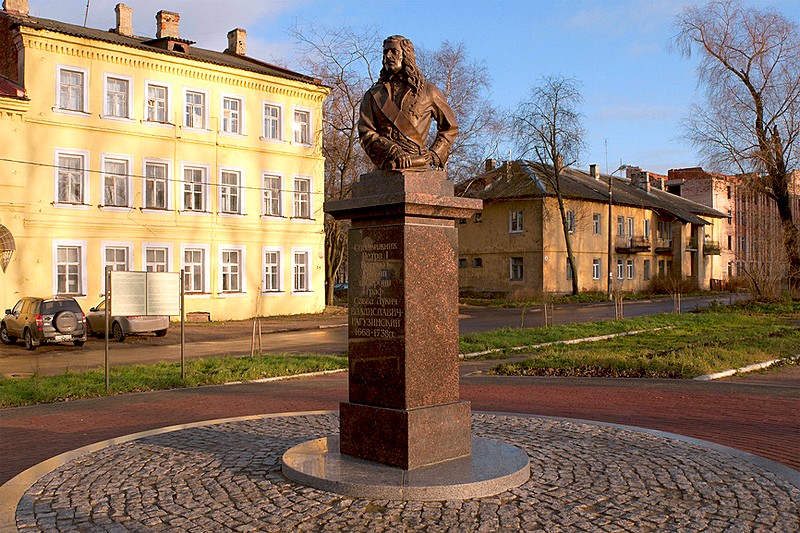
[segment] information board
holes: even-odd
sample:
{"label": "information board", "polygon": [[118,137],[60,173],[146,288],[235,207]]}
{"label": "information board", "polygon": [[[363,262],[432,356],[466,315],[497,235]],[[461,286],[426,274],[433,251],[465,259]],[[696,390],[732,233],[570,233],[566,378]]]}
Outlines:
{"label": "information board", "polygon": [[112,271],[111,276],[110,306],[111,314],[128,316],[141,315],[180,315],[180,306],[181,282],[180,273]]}

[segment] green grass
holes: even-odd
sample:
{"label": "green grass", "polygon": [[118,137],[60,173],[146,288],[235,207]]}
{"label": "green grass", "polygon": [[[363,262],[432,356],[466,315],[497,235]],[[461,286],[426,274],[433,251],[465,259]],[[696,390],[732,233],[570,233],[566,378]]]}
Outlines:
{"label": "green grass", "polygon": [[752,304],[728,306],[717,306],[713,309],[681,315],[661,315],[618,321],[554,327],[547,330],[500,330],[495,338],[481,338],[481,346],[502,347],[529,345],[552,341],[606,334],[626,330],[652,329],[656,327],[672,326],[668,329],[594,342],[571,345],[557,345],[514,352],[528,357],[524,361],[500,364],[492,372],[501,375],[548,375],[633,377],[688,378],[774,359],[800,355],[800,304],[790,304]]}
{"label": "green grass", "polygon": [[[292,375],[310,372],[347,368],[347,358],[343,356],[315,355],[266,355],[251,357],[218,357],[190,360],[186,362],[186,382],[181,380],[179,363],[163,363],[151,365],[112,366],[109,379],[111,395],[145,391],[218,384],[236,381],[251,381],[263,378]],[[102,368],[86,372],[68,372],[64,375],[48,377],[37,376],[21,379],[0,378],[0,408],[105,396],[105,374]]]}

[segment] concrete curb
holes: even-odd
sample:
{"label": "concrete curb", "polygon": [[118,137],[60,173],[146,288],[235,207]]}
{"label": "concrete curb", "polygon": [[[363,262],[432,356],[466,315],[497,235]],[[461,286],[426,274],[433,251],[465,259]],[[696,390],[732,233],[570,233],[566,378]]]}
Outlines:
{"label": "concrete curb", "polygon": [[549,342],[532,345],[520,346],[505,348],[491,349],[479,352],[475,352],[466,354],[459,354],[459,359],[468,359],[499,352],[510,351],[514,351],[528,349],[534,349],[548,346],[564,344],[576,344],[586,342],[592,342],[630,335],[672,329],[674,326],[657,328],[646,330],[638,330],[590,337]]}
{"label": "concrete curb", "polygon": [[764,362],[749,365],[735,369],[730,369],[714,373],[701,375],[692,379],[699,381],[709,381],[729,377],[738,373],[746,373],[767,368],[775,364],[788,361],[792,361],[800,359],[800,354],[791,357],[776,359]]}

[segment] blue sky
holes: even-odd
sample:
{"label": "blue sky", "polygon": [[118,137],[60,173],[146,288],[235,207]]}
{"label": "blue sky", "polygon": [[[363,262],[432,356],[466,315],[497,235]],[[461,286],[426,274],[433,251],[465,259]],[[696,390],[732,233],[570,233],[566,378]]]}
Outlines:
{"label": "blue sky", "polygon": [[[687,59],[668,49],[674,17],[686,2],[669,0],[406,0],[126,0],[125,4],[134,9],[134,32],[139,35],[155,35],[155,14],[160,8],[181,13],[181,37],[196,41],[199,47],[224,50],[228,31],[239,26],[247,30],[248,55],[298,69],[295,55],[297,48],[288,31],[297,21],[332,26],[379,27],[384,35],[401,34],[411,39],[417,47],[436,49],[445,40],[464,43],[471,58],[486,62],[492,81],[492,94],[498,105],[513,109],[542,75],[559,74],[580,79],[583,89],[587,149],[580,161],[583,167],[597,162],[604,171],[616,169],[621,162],[664,174],[668,169],[699,165],[695,150],[679,138],[681,120],[687,115],[689,103],[702,100],[695,77],[695,59]],[[87,6],[86,0],[30,0],[31,15],[82,24]],[[120,0],[90,0],[88,27],[111,28],[115,22],[114,7]],[[746,4],[761,8],[772,7],[800,24],[800,0],[751,0]]]}

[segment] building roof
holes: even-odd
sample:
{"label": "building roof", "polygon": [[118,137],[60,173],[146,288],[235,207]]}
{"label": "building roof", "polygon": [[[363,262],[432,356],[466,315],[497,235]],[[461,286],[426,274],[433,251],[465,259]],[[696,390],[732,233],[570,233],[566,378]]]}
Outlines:
{"label": "building roof", "polygon": [[[245,56],[214,51],[192,46],[186,53],[170,51],[153,45],[160,41],[151,37],[131,36],[122,35],[112,31],[105,31],[37,17],[20,15],[0,11],[3,14],[11,19],[15,25],[38,30],[47,30],[77,37],[95,40],[177,57],[186,57],[199,61],[248,71],[260,74],[272,76],[318,85],[322,85],[321,80]],[[180,42],[192,43],[184,39],[172,39]]]}
{"label": "building roof", "polygon": [[20,99],[26,99],[27,95],[25,89],[15,83],[0,75],[0,97],[6,97]]}
{"label": "building roof", "polygon": [[[607,204],[609,200],[608,185],[612,179],[612,195],[614,204],[652,209],[672,216],[687,223],[710,224],[700,216],[726,219],[727,215],[709,207],[675,195],[653,186],[647,191],[633,184],[630,179],[600,174],[598,178],[591,177],[588,173],[570,168],[564,168],[559,181],[562,196],[566,199],[577,199]],[[556,193],[552,183],[546,179],[547,172],[552,175],[552,167],[542,165],[531,161],[518,160],[504,163],[501,167],[487,172],[459,185],[457,189],[457,194],[468,197],[479,198],[485,201],[545,197],[555,197]]]}

